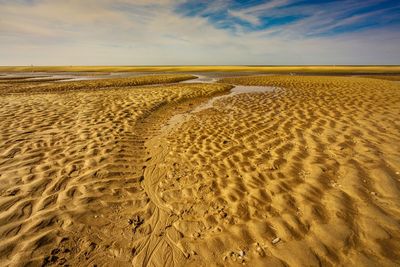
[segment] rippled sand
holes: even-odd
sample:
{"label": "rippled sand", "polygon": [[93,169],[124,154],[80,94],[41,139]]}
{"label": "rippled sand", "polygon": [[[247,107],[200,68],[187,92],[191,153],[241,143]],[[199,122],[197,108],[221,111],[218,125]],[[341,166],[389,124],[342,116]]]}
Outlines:
{"label": "rippled sand", "polygon": [[[44,83],[0,83],[0,265],[9,266],[66,266],[236,266],[395,266],[400,264],[400,86],[396,82],[362,78],[274,76],[226,78],[218,84],[175,84],[135,88],[132,78],[123,80],[71,82],[73,86]],[[266,86],[272,90],[243,93],[220,97],[232,88],[231,84]],[[161,82],[174,82],[191,78],[167,76]]]}
{"label": "rippled sand", "polygon": [[163,156],[155,160],[163,164],[154,166],[157,184],[158,198],[162,206],[178,219],[171,225],[181,236],[179,243],[189,255],[185,265],[201,266],[246,264],[253,266],[392,266],[400,264],[400,121],[400,86],[392,82],[358,78],[287,77],[253,77],[222,80],[233,84],[274,86],[283,90],[258,94],[242,94],[216,101],[213,108],[195,113],[179,129],[172,131],[164,137],[166,141],[156,141],[162,145]]}
{"label": "rippled sand", "polygon": [[25,88],[24,94],[0,95],[0,258],[1,266],[30,264],[37,265],[63,264],[87,266],[91,263],[114,265],[119,263],[129,265],[134,254],[132,241],[137,241],[145,246],[146,241],[137,235],[151,234],[152,228],[141,228],[136,230],[134,221],[138,213],[150,215],[154,213],[154,207],[143,185],[143,169],[147,154],[145,148],[145,142],[150,133],[143,135],[142,122],[153,111],[165,105],[173,105],[185,99],[207,96],[230,88],[224,85],[184,85],[175,84],[155,87],[90,90],[68,93],[38,94],[29,94]]}

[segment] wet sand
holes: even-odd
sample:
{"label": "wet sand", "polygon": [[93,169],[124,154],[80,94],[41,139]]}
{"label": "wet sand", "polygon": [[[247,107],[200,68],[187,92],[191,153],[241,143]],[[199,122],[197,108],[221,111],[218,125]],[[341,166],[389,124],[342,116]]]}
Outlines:
{"label": "wet sand", "polygon": [[[146,87],[134,86],[132,82],[112,81],[75,82],[71,91],[60,89],[54,82],[0,85],[0,262],[5,266],[64,266],[244,266],[395,266],[400,264],[400,129],[400,84],[390,81],[353,77],[325,77],[263,76],[227,78],[217,83],[184,83]],[[216,81],[205,77],[202,81]]]}

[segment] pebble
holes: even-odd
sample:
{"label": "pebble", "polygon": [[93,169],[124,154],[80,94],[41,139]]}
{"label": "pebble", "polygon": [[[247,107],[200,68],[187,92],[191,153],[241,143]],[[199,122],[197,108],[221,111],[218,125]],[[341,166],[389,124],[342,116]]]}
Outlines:
{"label": "pebble", "polygon": [[272,244],[276,244],[282,240],[278,237],[272,240]]}
{"label": "pebble", "polygon": [[238,253],[240,257],[243,257],[245,254],[246,253],[242,250],[241,249]]}

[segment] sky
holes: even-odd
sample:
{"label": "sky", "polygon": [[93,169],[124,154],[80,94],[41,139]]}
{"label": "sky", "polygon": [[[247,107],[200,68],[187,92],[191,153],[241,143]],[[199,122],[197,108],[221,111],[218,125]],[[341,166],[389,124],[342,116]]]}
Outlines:
{"label": "sky", "polygon": [[231,0],[76,0],[0,0],[0,65],[218,65],[337,65],[400,64],[400,0],[395,0],[254,0],[243,1]]}

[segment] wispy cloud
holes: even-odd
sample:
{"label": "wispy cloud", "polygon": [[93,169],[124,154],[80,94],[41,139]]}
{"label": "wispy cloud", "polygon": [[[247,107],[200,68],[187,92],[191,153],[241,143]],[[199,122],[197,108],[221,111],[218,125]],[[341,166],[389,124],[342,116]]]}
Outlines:
{"label": "wispy cloud", "polygon": [[[188,16],[194,16],[207,17],[209,21],[217,26],[222,25],[233,30],[240,28],[244,28],[248,31],[264,31],[270,28],[279,27],[282,33],[286,33],[294,28],[296,32],[303,35],[334,33],[329,31],[337,28],[340,26],[347,26],[341,32],[350,32],[362,26],[383,26],[389,24],[399,23],[400,2],[391,0],[377,0],[355,1],[351,0],[329,1],[321,1],[317,0],[311,1],[289,0],[270,0],[257,3],[253,5],[243,4],[233,1],[220,1],[225,4],[227,12],[219,10],[215,10],[215,12],[205,12],[206,8],[199,5],[197,12],[192,13]],[[179,10],[182,14],[186,15],[185,7],[190,8],[192,1],[185,1]]]}
{"label": "wispy cloud", "polygon": [[243,21],[248,22],[254,25],[258,25],[261,23],[260,19],[256,16],[251,15],[253,14],[249,14],[246,12],[240,11],[228,10],[228,14],[233,17],[235,17]]}
{"label": "wispy cloud", "polygon": [[400,2],[390,0],[375,0],[355,1],[351,0],[329,1],[316,0],[310,1],[295,0],[245,1],[221,0],[212,1],[198,0],[194,1],[174,0],[0,0],[0,65],[33,64],[228,64],[400,64]]}

